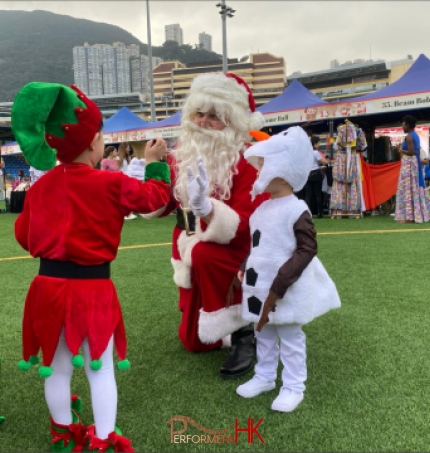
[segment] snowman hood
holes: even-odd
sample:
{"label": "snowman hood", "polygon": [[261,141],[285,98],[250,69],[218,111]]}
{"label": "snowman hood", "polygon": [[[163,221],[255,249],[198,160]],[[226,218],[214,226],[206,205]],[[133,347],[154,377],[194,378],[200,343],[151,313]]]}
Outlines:
{"label": "snowman hood", "polygon": [[259,142],[246,150],[245,157],[255,167],[259,157],[264,158],[264,164],[257,179],[254,184],[252,192],[253,196],[263,193],[271,181],[276,177],[281,178],[288,182],[291,186],[294,192],[301,190],[306,183],[312,166],[313,158],[313,150],[310,139],[303,129],[298,126],[288,128],[288,129],[264,141]]}

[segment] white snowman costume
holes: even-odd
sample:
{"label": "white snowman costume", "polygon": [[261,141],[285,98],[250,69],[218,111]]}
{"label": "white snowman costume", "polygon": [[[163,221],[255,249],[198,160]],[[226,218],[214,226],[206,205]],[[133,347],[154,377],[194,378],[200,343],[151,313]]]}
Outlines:
{"label": "white snowman costume", "polygon": [[[254,378],[236,389],[238,394],[245,397],[251,397],[274,388],[278,363],[280,355],[284,368],[282,375],[283,385],[279,395],[272,405],[272,409],[287,412],[294,409],[302,400],[306,377],[306,344],[302,326],[332,309],[340,307],[340,301],[335,285],[319,259],[314,256],[296,281],[288,287],[283,297],[277,300],[275,310],[269,313],[269,321],[260,332],[256,331],[257,347],[257,361]],[[294,226],[304,213],[309,213],[306,203],[293,195],[267,200],[259,206],[250,218],[251,251],[246,263],[245,274],[243,282],[242,316],[247,321],[259,322],[264,303],[280,270],[292,257],[297,248]],[[253,187],[253,195],[261,194],[275,177],[282,178],[290,184],[294,192],[298,191],[305,185],[312,164],[313,150],[307,134],[299,127],[292,127],[269,139],[258,143],[248,149],[245,153],[245,158],[253,164],[260,157],[264,157],[264,165]]]}

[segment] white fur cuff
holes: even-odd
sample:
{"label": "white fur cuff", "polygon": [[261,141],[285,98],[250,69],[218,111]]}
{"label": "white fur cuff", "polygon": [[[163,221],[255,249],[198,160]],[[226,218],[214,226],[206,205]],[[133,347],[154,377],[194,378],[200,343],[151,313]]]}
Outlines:
{"label": "white fur cuff", "polygon": [[201,308],[200,313],[198,327],[198,334],[201,341],[206,344],[211,344],[216,342],[224,337],[249,324],[249,321],[244,320],[241,315],[241,304],[238,305],[234,305],[228,308],[223,308],[214,312],[206,312]]}
{"label": "white fur cuff", "polygon": [[240,222],[240,218],[236,211],[235,211],[223,202],[212,198],[209,200],[211,200],[213,207],[213,213],[212,218],[205,231],[203,232],[200,226],[200,222],[196,222],[196,235],[202,242],[214,242],[220,244],[228,244],[235,236]]}
{"label": "white fur cuff", "polygon": [[187,236],[186,231],[183,231],[179,236],[177,242],[178,251],[180,256],[184,263],[190,267],[192,266],[191,253],[193,248],[199,240],[196,235]]}
{"label": "white fur cuff", "polygon": [[174,270],[174,274],[173,279],[176,285],[183,288],[190,289],[192,285],[191,284],[191,272],[190,267],[186,265],[183,261],[171,258],[171,263]]}

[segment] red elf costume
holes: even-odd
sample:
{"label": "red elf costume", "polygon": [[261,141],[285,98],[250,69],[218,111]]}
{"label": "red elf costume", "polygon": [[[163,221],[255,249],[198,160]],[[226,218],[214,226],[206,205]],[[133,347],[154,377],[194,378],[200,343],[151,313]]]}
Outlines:
{"label": "red elf costume", "polygon": [[[115,288],[110,278],[110,262],[116,257],[124,218],[132,211],[148,214],[166,204],[170,194],[168,166],[160,161],[147,164],[145,185],[121,172],[106,172],[93,169],[103,151],[102,117],[98,107],[75,86],[67,87],[59,84],[34,82],[25,86],[17,95],[12,110],[12,129],[26,159],[36,169],[49,171],[28,190],[22,212],[15,222],[15,236],[20,245],[34,257],[40,259],[39,273],[32,282],[25,301],[23,324],[23,359],[18,366],[23,370],[38,362],[37,353],[42,350],[43,364],[38,373],[45,378],[45,397],[51,416],[52,451],[81,451],[86,443],[91,451],[134,451],[129,440],[125,438],[115,426],[117,401],[117,393],[113,363],[114,344],[119,358],[118,368],[126,369],[129,365],[126,355],[127,344],[121,309]],[[87,427],[82,424],[79,415],[79,401],[73,398],[71,403],[70,381],[74,368],[84,366],[90,386],[95,426]],[[164,145],[159,141],[160,156]],[[83,356],[77,354],[82,346]]]}

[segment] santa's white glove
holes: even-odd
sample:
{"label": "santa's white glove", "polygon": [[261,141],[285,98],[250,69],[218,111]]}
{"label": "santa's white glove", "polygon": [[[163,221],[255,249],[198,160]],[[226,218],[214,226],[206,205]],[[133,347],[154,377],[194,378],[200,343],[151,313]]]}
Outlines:
{"label": "santa's white glove", "polygon": [[190,206],[196,217],[204,217],[210,214],[212,208],[212,204],[207,196],[208,182],[206,170],[201,158],[198,158],[197,163],[197,175],[195,175],[190,167],[187,167],[187,189]]}

